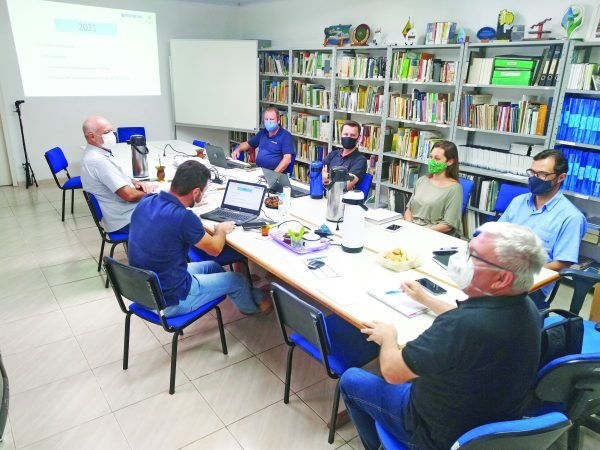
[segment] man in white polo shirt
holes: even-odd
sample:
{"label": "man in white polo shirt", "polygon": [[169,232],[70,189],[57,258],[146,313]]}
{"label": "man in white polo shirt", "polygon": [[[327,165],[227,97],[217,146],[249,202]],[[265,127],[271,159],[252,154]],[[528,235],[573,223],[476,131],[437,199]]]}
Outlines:
{"label": "man in white polo shirt", "polygon": [[117,163],[110,149],[116,144],[116,138],[113,132],[112,126],[104,117],[93,116],[86,119],[83,124],[83,131],[87,144],[82,164],[81,179],[84,190],[94,195],[98,201],[103,215],[104,226],[107,232],[115,232],[124,233],[128,232],[131,215],[137,204],[146,194],[153,191],[153,187],[146,184],[130,178]]}

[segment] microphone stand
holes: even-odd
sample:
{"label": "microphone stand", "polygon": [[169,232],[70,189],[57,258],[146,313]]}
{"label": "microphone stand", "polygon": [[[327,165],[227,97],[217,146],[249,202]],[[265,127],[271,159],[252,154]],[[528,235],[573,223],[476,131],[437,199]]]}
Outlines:
{"label": "microphone stand", "polygon": [[26,187],[27,189],[35,183],[35,187],[39,187],[33,170],[29,161],[28,154],[26,147],[25,139],[22,121],[21,112],[21,104],[25,102],[23,100],[15,101],[16,112],[17,112],[19,118],[20,128],[22,139],[24,153],[25,159],[25,163],[23,163],[23,167],[25,172]]}

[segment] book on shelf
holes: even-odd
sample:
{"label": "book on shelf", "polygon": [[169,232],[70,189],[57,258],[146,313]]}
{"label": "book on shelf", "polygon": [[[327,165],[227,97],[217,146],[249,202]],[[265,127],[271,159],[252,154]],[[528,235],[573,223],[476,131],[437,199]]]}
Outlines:
{"label": "book on shelf", "polygon": [[331,76],[332,64],[331,60],[332,56],[330,52],[311,51],[313,52],[305,51],[300,51],[293,54],[294,74],[300,76],[327,77]]}
{"label": "book on shelf", "polygon": [[456,82],[457,62],[453,61],[443,61],[440,59],[435,59],[433,54],[424,52],[406,51],[404,52],[394,52],[392,57],[391,78],[394,81],[438,82],[448,83],[450,84]]}
{"label": "book on shelf", "polygon": [[485,85],[489,84],[492,76],[493,66],[494,62],[494,58],[487,58],[473,57],[469,65],[468,81],[466,82],[469,84],[476,84]]}
{"label": "book on shelf", "polygon": [[309,140],[298,138],[296,148],[297,156],[311,162],[314,161],[322,161],[324,157],[328,155],[328,145]]}
{"label": "book on shelf", "polygon": [[254,135],[254,133],[239,131],[231,131],[230,138],[233,141],[240,143],[246,142],[249,139]]}
{"label": "book on shelf", "polygon": [[367,158],[367,173],[373,175],[373,176],[374,181],[377,177],[378,160],[378,156],[376,155],[369,155]]}
{"label": "book on shelf", "polygon": [[330,104],[331,92],[329,91],[322,85],[307,82],[299,80],[293,80],[293,95],[292,100],[293,104],[298,104],[312,107],[328,109],[330,108]]}
{"label": "book on shelf", "polygon": [[362,85],[355,86],[339,86],[337,93],[337,101],[336,108],[351,112],[364,112],[374,114],[380,114],[383,109],[384,97],[384,86]]}
{"label": "book on shelf", "polygon": [[293,133],[300,134],[315,139],[328,140],[330,127],[329,119],[329,115],[325,114],[319,115],[313,115],[309,113],[299,112],[293,112],[291,118],[291,124],[290,131]]}
{"label": "book on shelf", "polygon": [[593,90],[594,88],[592,81],[592,76],[600,73],[600,65],[596,63],[580,63],[578,64],[572,64],[569,79],[567,86],[567,89],[580,90]]}
{"label": "book on shelf", "polygon": [[567,176],[562,186],[565,190],[595,197],[600,197],[600,153],[592,152],[565,146],[557,146],[563,153],[568,162],[568,169]]}
{"label": "book on shelf", "polygon": [[434,22],[430,23],[427,23],[426,30],[425,45],[441,44],[447,44],[455,42],[456,34],[456,22]]}
{"label": "book on shelf", "polygon": [[388,177],[386,181],[393,185],[407,189],[413,189],[419,176],[421,165],[415,162],[400,160],[389,160],[387,163],[387,171]]}
{"label": "book on shelf", "polygon": [[463,94],[459,115],[458,126],[486,130],[545,136],[548,123],[549,104],[528,100],[525,95],[519,103],[506,102],[486,103],[492,100],[490,96]]}
{"label": "book on shelf", "polygon": [[458,148],[460,166],[471,166],[494,171],[505,174],[510,174],[515,175],[515,178],[523,176],[522,180],[526,182],[526,171],[531,167],[531,157],[526,154],[515,153],[505,150],[496,148],[477,145],[460,145]]}
{"label": "book on shelf", "polygon": [[310,166],[306,164],[299,163],[295,163],[293,169],[293,175],[294,179],[298,180],[299,182],[308,184],[310,181]]}
{"label": "book on shelf", "polygon": [[600,99],[584,98],[573,96],[565,96],[558,129],[557,134],[557,139],[576,143],[596,145],[600,145]]}
{"label": "book on shelf", "polygon": [[445,124],[449,123],[454,100],[454,95],[450,94],[430,92],[424,92],[414,89],[412,94],[396,93],[390,93],[389,117],[405,120],[421,122]]}
{"label": "book on shelf", "polygon": [[442,137],[438,132],[408,128],[399,127],[392,137],[390,151],[397,153],[398,155],[421,160],[425,162],[428,158],[431,150],[436,142],[443,141]]}
{"label": "book on shelf", "polygon": [[289,85],[288,80],[261,80],[261,92],[262,94],[261,99],[264,101],[280,103],[287,103],[288,101]]}
{"label": "book on shelf", "polygon": [[265,73],[277,74],[283,76],[288,75],[289,71],[289,57],[288,52],[283,53],[271,52],[259,52],[259,62],[260,72]]}
{"label": "book on shelf", "polygon": [[363,54],[352,51],[343,51],[342,55],[338,57],[337,66],[337,76],[347,78],[366,78],[381,79],[385,78],[387,60],[387,56],[374,56],[367,54]]}

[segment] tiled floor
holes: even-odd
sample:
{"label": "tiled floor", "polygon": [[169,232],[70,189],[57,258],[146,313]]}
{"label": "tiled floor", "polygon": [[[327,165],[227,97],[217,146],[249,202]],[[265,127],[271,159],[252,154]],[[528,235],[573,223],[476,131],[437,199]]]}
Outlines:
{"label": "tiled floor", "polygon": [[[100,240],[81,194],[76,195],[75,216],[68,214],[65,223],[60,222],[61,193],[53,184],[43,183],[36,189],[0,188],[0,346],[11,383],[11,397],[9,421],[0,450],[15,449],[203,449],[363,449],[351,424],[340,427],[333,445],[327,444],[327,421],[334,384],[327,379],[322,368],[301,352],[295,353],[291,400],[287,406],[283,402],[283,382],[286,350],[273,317],[244,317],[228,302],[224,307],[229,355],[221,354],[216,322],[213,317],[206,317],[186,331],[179,344],[177,390],[174,396],[168,396],[170,335],[139,320],[132,320],[129,370],[122,371],[122,349],[123,317],[110,290],[105,288],[96,268]],[[598,448],[600,441],[586,434],[585,448]],[[121,250],[117,257],[126,257]]]}

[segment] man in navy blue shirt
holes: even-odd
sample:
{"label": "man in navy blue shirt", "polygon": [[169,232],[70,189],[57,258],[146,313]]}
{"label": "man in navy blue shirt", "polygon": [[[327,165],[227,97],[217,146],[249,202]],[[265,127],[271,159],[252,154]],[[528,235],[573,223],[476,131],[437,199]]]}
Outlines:
{"label": "man in navy blue shirt", "polygon": [[286,130],[280,127],[280,122],[279,111],[273,107],[265,109],[263,117],[265,127],[247,141],[241,144],[232,152],[231,157],[237,159],[240,153],[255,148],[259,148],[256,162],[257,166],[266,168],[280,173],[287,172],[292,160],[292,156],[295,152],[293,139],[290,133]]}
{"label": "man in navy blue shirt", "polygon": [[342,125],[340,141],[342,148],[333,151],[326,156],[323,161],[323,180],[324,184],[329,184],[329,173],[332,168],[337,167],[342,167],[346,168],[350,177],[346,187],[348,191],[353,189],[362,179],[367,170],[367,159],[358,151],[358,145],[361,127],[356,121],[347,121]]}
{"label": "man in navy blue shirt", "polygon": [[217,256],[225,246],[226,235],[233,231],[236,226],[231,222],[218,223],[214,227],[214,235],[206,234],[201,221],[189,208],[199,203],[207,188],[210,171],[197,161],[188,160],[178,167],[169,192],[163,191],[157,194],[147,196],[140,202],[132,214],[129,235],[128,252],[129,262],[132,266],[153,271],[158,275],[167,307],[163,310],[166,316],[174,316],[188,313],[222,295],[228,295],[241,312],[245,314],[253,314],[259,312],[268,313],[271,309],[271,303],[268,295],[257,289],[251,288],[244,276],[234,272],[225,272],[221,266],[213,260],[188,264],[186,258],[190,247],[194,246],[213,256]]}

